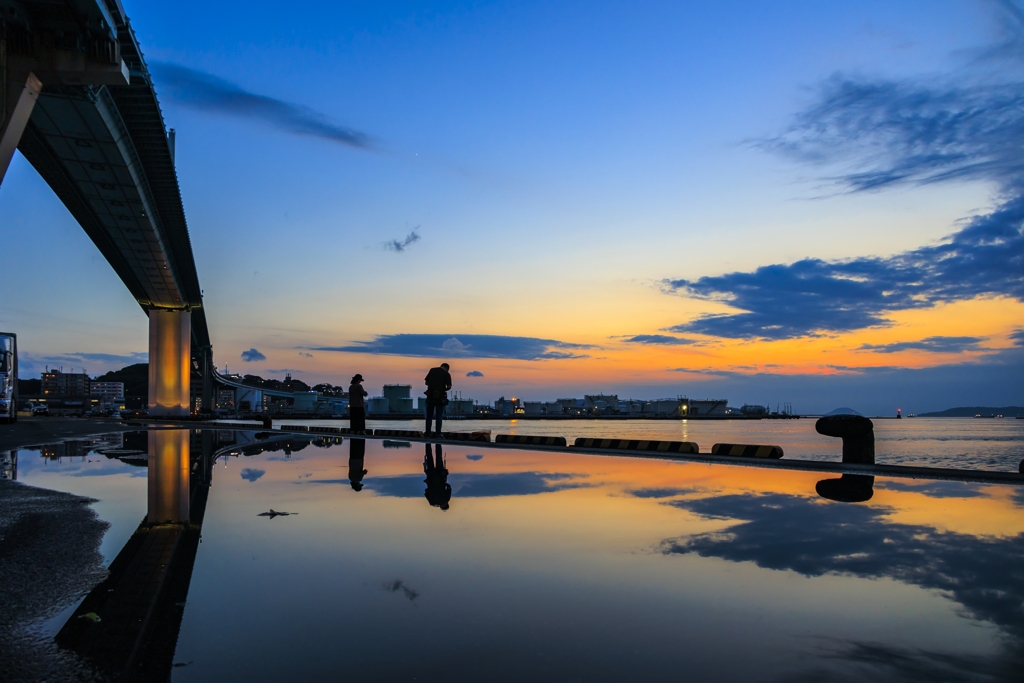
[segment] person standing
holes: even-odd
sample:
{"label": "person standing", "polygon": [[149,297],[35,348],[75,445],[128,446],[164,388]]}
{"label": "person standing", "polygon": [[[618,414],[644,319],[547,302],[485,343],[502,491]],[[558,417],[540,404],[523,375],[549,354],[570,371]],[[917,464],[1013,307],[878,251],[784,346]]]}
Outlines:
{"label": "person standing", "polygon": [[350,430],[356,433],[362,433],[366,430],[364,398],[368,395],[366,391],[362,386],[363,378],[361,374],[355,374],[352,379],[349,390]]}
{"label": "person standing", "polygon": [[425,378],[425,382],[427,386],[426,395],[426,426],[424,435],[429,437],[431,430],[432,419],[436,423],[435,437],[441,438],[443,413],[448,402],[447,393],[452,388],[452,380],[447,363],[443,363],[438,367],[431,368]]}

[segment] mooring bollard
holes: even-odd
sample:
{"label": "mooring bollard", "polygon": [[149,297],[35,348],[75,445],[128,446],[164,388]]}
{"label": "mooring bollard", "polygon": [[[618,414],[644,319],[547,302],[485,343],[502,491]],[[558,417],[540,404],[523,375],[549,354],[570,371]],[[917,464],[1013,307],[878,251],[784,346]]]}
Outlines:
{"label": "mooring bollard", "polygon": [[872,498],[874,477],[865,475],[843,474],[839,479],[828,479],[817,482],[815,489],[819,496],[841,502],[864,502]]}
{"label": "mooring bollard", "polygon": [[272,429],[272,418],[268,415],[261,415],[259,418],[263,425],[264,429]]}
{"label": "mooring bollard", "polygon": [[870,419],[859,415],[843,414],[825,416],[818,419],[815,425],[816,431],[823,435],[842,438],[842,463],[875,464],[875,457],[873,425]]}

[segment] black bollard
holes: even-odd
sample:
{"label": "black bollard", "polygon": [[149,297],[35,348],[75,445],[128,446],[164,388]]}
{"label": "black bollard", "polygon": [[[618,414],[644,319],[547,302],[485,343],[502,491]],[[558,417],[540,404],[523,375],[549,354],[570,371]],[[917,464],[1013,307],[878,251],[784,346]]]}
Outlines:
{"label": "black bollard", "polygon": [[842,458],[842,463],[875,464],[875,456],[873,426],[871,420],[859,415],[840,414],[826,416],[818,419],[815,426],[817,432],[823,435],[842,438],[843,443]]}
{"label": "black bollard", "polygon": [[818,495],[827,499],[843,502],[864,502],[872,498],[874,477],[870,476],[850,474],[843,474],[840,478],[822,480],[817,483],[815,488]]}
{"label": "black bollard", "polygon": [[1023,459],[1019,465],[1019,473],[1024,474],[1024,461]]}
{"label": "black bollard", "polygon": [[263,414],[259,418],[262,424],[265,429],[272,429],[272,418],[268,415]]}

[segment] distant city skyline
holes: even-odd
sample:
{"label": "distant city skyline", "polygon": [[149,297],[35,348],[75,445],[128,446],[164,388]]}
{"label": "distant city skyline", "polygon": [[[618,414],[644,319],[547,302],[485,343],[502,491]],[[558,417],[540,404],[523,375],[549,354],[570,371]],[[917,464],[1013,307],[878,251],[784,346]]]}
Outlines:
{"label": "distant city skyline", "polygon": [[[728,398],[731,405],[791,402],[796,413],[824,412],[843,404],[869,414],[940,410],[959,405],[1010,405],[1024,402],[1024,166],[1018,155],[1024,123],[1024,13],[1019,2],[988,0],[900,3],[730,2],[688,7],[672,3],[309,3],[300,17],[265,2],[160,4],[124,3],[152,71],[167,125],[177,130],[176,165],[219,369],[343,385],[358,371],[370,386],[413,382],[440,360],[451,362],[456,391],[483,402],[514,391],[537,401],[602,392],[640,399],[679,395]],[[89,239],[27,162],[17,154],[0,191],[8,260],[0,329],[18,333],[23,378],[54,366],[84,368],[93,376],[147,359],[147,325],[143,313]]]}

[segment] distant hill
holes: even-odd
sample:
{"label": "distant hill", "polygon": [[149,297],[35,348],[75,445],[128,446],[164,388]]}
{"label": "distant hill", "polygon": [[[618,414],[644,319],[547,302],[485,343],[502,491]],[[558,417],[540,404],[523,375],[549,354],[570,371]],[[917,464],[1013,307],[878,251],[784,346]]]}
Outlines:
{"label": "distant hill", "polygon": [[976,407],[961,407],[953,408],[938,412],[920,413],[918,417],[973,417],[976,415],[981,415],[985,417],[992,415],[1002,415],[1005,417],[1011,417],[1024,416],[1024,407],[1015,406],[999,407]]}
{"label": "distant hill", "polygon": [[116,371],[112,371],[100,376],[95,377],[92,381],[119,382],[125,383],[125,396],[139,396],[148,397],[148,363],[140,363],[124,367]]}

